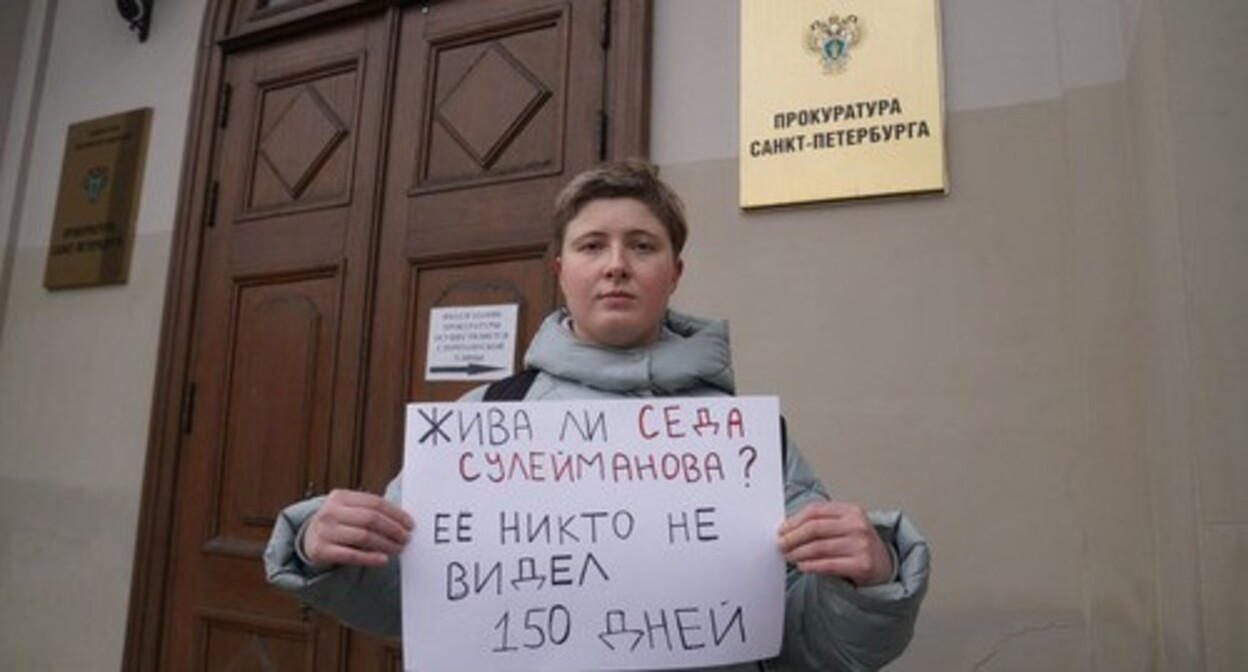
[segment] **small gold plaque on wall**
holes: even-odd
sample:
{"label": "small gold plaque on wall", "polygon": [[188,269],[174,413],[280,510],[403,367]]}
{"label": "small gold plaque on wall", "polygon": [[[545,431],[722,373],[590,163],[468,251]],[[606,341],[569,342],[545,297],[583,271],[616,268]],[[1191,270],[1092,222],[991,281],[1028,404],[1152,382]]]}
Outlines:
{"label": "small gold plaque on wall", "polygon": [[126,283],[128,279],[152,109],[145,108],[72,124],[68,130],[43,286],[50,289]]}
{"label": "small gold plaque on wall", "polygon": [[747,208],[891,195],[947,191],[938,0],[783,0],[741,0],[740,205]]}

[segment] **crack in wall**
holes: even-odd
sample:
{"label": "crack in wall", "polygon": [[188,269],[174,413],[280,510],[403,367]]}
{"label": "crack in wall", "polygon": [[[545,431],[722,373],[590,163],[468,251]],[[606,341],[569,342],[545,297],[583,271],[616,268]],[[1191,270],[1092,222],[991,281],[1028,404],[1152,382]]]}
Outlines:
{"label": "crack in wall", "polygon": [[990,649],[985,656],[973,664],[971,672],[980,672],[1008,645],[1020,639],[1057,630],[1080,630],[1077,625],[1057,621],[1034,626],[1025,627],[1018,630],[1006,633],[994,641]]}

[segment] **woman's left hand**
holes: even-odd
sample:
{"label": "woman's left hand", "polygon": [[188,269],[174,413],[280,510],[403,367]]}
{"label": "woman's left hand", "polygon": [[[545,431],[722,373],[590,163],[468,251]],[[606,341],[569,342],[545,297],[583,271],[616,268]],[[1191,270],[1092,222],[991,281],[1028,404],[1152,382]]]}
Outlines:
{"label": "woman's left hand", "polygon": [[841,502],[821,502],[810,504],[784,522],[779,530],[779,546],[787,562],[795,563],[802,572],[832,575],[847,579],[860,586],[878,585],[890,581],[893,575],[892,556],[870,521],[864,509],[857,504]]}

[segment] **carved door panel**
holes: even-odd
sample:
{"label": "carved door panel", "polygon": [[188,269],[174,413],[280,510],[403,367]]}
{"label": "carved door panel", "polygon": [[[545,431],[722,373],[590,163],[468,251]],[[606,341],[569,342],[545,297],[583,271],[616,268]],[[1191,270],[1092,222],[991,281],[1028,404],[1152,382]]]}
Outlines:
{"label": "carved door panel", "polygon": [[406,401],[456,398],[475,383],[424,381],[429,310],[438,306],[519,304],[517,357],[557,298],[545,255],[551,201],[568,177],[602,159],[644,151],[649,7],[647,0],[455,0],[419,3],[402,0],[331,0],[285,3],[256,0],[208,0],[214,43],[201,81],[215,96],[201,105],[185,179],[195,184],[179,218],[169,339],[162,344],[160,390],[184,390],[181,404],[159,395],[143,507],[125,668],[148,670],[401,670],[400,644],[351,632],[265,584],[261,556],[278,510],[292,502],[337,486],[381,491],[400,465]]}
{"label": "carved door panel", "polygon": [[[488,0],[432,4],[427,12],[407,12],[401,28],[378,271],[377,314],[371,351],[366,450],[376,450],[365,461],[364,484],[379,490],[395,472],[401,457],[403,404],[410,400],[455,399],[479,382],[426,382],[424,375],[430,310],[438,306],[519,304],[517,362],[543,317],[555,306],[557,291],[546,256],[552,198],[570,176],[600,160],[604,86],[606,4],[598,1]],[[353,647],[352,658],[361,669],[374,669],[370,655]]]}
{"label": "carved door panel", "polygon": [[336,484],[352,483],[357,456],[364,328],[368,319],[369,271],[385,72],[386,32],[382,21],[359,21],[352,25],[234,55],[227,60],[223,103],[217,129],[217,159],[203,233],[203,256],[190,376],[194,386],[194,416],[188,416],[177,479],[166,642],[162,670],[308,670],[337,657],[341,629],[266,586],[260,559],[276,513],[283,505]]}

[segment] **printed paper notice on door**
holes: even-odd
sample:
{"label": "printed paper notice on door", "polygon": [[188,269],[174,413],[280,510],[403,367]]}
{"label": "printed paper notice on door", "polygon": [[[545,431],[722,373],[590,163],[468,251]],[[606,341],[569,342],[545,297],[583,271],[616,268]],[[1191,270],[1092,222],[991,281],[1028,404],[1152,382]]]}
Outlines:
{"label": "printed paper notice on door", "polygon": [[772,658],[780,651],[783,626],[785,565],[775,537],[785,514],[778,402],[774,396],[669,399],[476,403],[422,403],[408,405],[402,504],[417,522],[401,559],[405,670],[617,670],[703,667]]}
{"label": "printed paper notice on door", "polygon": [[425,381],[488,381],[506,378],[513,373],[518,321],[518,303],[493,305],[463,306],[433,308],[430,312]]}

